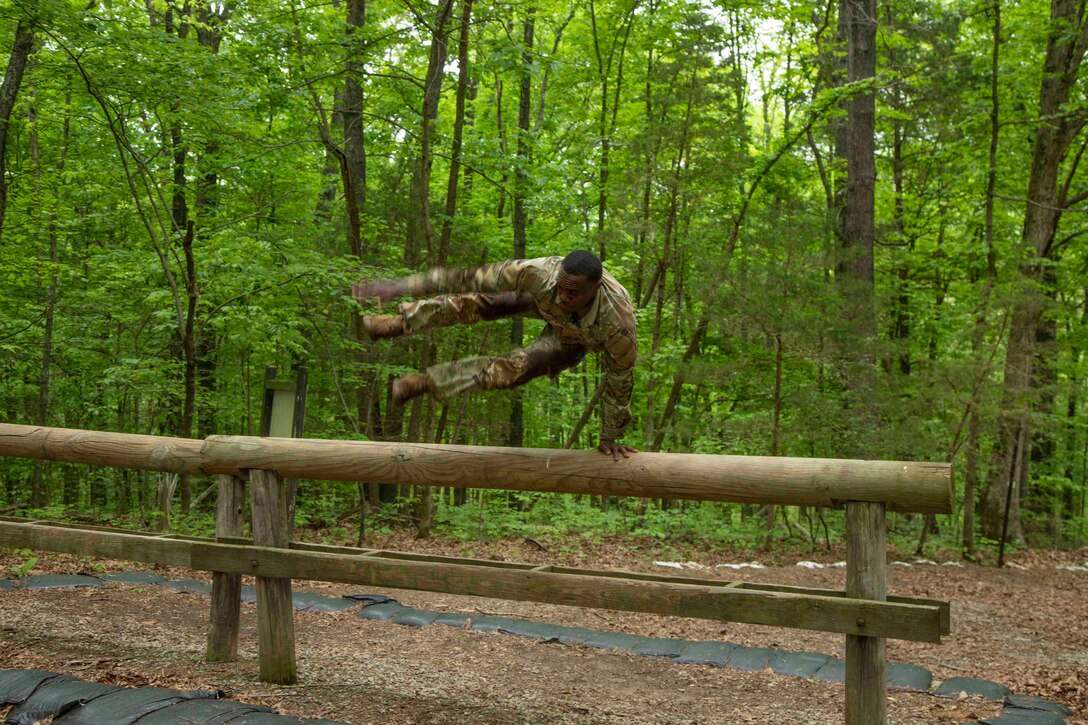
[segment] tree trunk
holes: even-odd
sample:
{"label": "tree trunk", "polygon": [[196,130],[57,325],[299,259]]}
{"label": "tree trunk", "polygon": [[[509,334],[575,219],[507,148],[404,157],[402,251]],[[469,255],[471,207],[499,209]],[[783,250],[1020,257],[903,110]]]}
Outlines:
{"label": "tree trunk", "polygon": [[[357,184],[363,184],[364,180],[353,175],[353,168],[347,152],[333,138],[328,118],[322,101],[314,86],[310,85],[310,99],[317,117],[318,130],[322,143],[326,150],[327,170],[334,159],[344,188],[345,208],[345,230],[349,249],[354,254],[358,254],[362,248],[362,238],[359,215]],[[304,67],[302,34],[297,15],[297,9],[292,6],[293,29],[295,34],[296,50],[300,64]],[[335,198],[335,189],[327,186],[322,191],[317,206],[319,213]],[[349,25],[349,35],[354,33],[353,27]],[[353,5],[349,10],[349,19],[354,9]],[[348,78],[353,77],[349,71]]]}
{"label": "tree trunk", "polygon": [[[196,275],[196,262],[193,246],[195,227],[193,222],[189,220],[182,242],[183,259],[185,264],[185,286],[186,302],[184,324],[182,330],[182,346],[184,357],[184,397],[180,431],[179,435],[183,437],[192,437],[196,411],[196,395],[198,366],[197,353],[197,311],[200,293]],[[181,514],[185,515],[189,513],[191,498],[191,488],[188,476],[183,476],[179,482]]]}
{"label": "tree trunk", "polygon": [[[607,238],[605,233],[612,144],[615,130],[623,78],[623,62],[632,27],[634,14],[639,4],[639,0],[633,0],[617,32],[617,37],[611,38],[607,52],[603,52],[596,10],[596,3],[591,0],[589,7],[597,71],[601,86],[598,119],[599,142],[601,151],[598,167],[598,187],[596,236],[598,240],[598,253],[601,260],[605,260],[607,255]],[[614,62],[617,68],[614,90],[609,87]]]}
{"label": "tree trunk", "polygon": [[[660,134],[656,134],[654,143],[646,145],[641,172],[643,176],[639,215],[640,222],[635,231],[635,250],[639,256],[639,264],[633,298],[637,302],[643,298],[641,286],[643,275],[643,258],[648,256],[654,245],[654,230],[651,213],[652,190],[654,186],[656,163]],[[654,97],[652,80],[656,71],[654,48],[652,44],[647,48],[644,86],[643,90],[645,111],[643,136],[648,138],[655,124],[654,113]],[[648,32],[652,35],[657,4],[656,0],[650,0],[648,7]]]}
{"label": "tree trunk", "polygon": [[1040,383],[1050,374],[1034,368],[1041,328],[1048,323],[1044,318],[1054,292],[1048,273],[1058,255],[1054,241],[1066,200],[1059,184],[1059,172],[1072,143],[1086,122],[1083,111],[1066,109],[1088,41],[1084,0],[1052,0],[1050,29],[1039,98],[1039,118],[1033,150],[1021,244],[1028,257],[1019,270],[1025,289],[1013,303],[997,436],[981,514],[984,535],[999,539],[1004,532],[1005,502],[1009,500],[1007,535],[1016,542],[1023,538],[1018,506],[1022,489],[1008,496],[1008,488],[1027,483],[1029,455],[1014,455],[1018,441],[1031,441],[1030,412],[1040,402]]}
{"label": "tree trunk", "polygon": [[664,244],[656,273],[647,291],[652,294],[655,302],[651,342],[645,374],[646,380],[644,386],[646,398],[646,413],[644,427],[645,445],[652,450],[657,450],[653,445],[657,373],[656,369],[656,356],[660,350],[661,332],[667,272],[671,255],[671,224],[676,203],[677,190],[675,184],[671,191],[669,221],[667,225]]}
{"label": "tree trunk", "polygon": [[[530,192],[528,168],[531,161],[530,136],[531,130],[532,68],[536,7],[529,6],[523,26],[522,64],[519,88],[516,178],[513,205],[513,257],[522,260],[526,255],[528,218],[526,202]],[[524,442],[524,404],[522,390],[516,387],[512,392],[512,403],[508,439],[508,444],[514,447],[521,447]],[[520,348],[524,342],[524,327],[522,318],[517,317],[512,320],[510,343]]]}
{"label": "tree trunk", "polygon": [[[775,379],[774,383],[770,455],[775,456],[780,455],[781,438],[782,380],[784,361],[784,352],[781,334],[776,332],[773,336],[775,351]],[[766,534],[765,543],[769,545],[775,521],[775,504],[768,504],[765,508],[765,524]],[[788,513],[783,507],[783,515],[786,519],[788,525]]]}
{"label": "tree trunk", "polygon": [[[996,279],[996,257],[994,247],[994,207],[996,196],[997,164],[1000,128],[1000,102],[999,65],[1001,42],[1001,0],[993,0],[991,7],[993,18],[990,91],[991,99],[987,186],[984,205],[984,227],[983,238],[986,254],[986,269],[972,336],[972,351],[976,360],[981,362],[983,345],[991,295]],[[964,485],[962,549],[965,558],[973,559],[975,554],[975,500],[978,481],[978,463],[981,443],[980,398],[983,377],[981,372],[973,393],[969,418]]]}
{"label": "tree trunk", "polygon": [[[893,307],[890,331],[891,353],[884,358],[884,369],[890,373],[896,366],[902,375],[909,376],[911,372],[910,336],[911,332],[910,295],[911,277],[907,254],[915,249],[913,236],[907,231],[904,187],[906,167],[904,152],[906,141],[905,125],[900,115],[893,115],[891,122],[893,127],[892,142],[892,177],[894,192],[893,217],[896,251],[901,258],[896,271],[896,292],[893,298]],[[909,112],[904,108],[902,86],[896,83],[891,91],[891,107],[901,114]],[[902,62],[893,46],[887,49],[889,66],[898,67]],[[894,19],[892,3],[884,6],[887,26],[893,26]]]}
{"label": "tree trunk", "polygon": [[[875,96],[872,89],[858,90],[848,99],[845,134],[846,188],[840,231],[843,255],[837,267],[837,279],[844,302],[846,340],[843,341],[846,379],[851,398],[848,402],[860,427],[848,455],[863,457],[870,453],[866,442],[871,436],[878,420],[873,404],[876,385],[872,339],[875,333],[874,252],[875,166],[874,140],[875,124]],[[855,83],[871,80],[875,74],[876,0],[843,0],[840,7],[847,34],[846,82]]]}
{"label": "tree trunk", "polygon": [[412,203],[405,250],[405,263],[414,269],[425,259],[430,264],[434,263],[433,229],[430,217],[430,181],[433,158],[432,141],[435,120],[437,119],[441,88],[448,48],[449,20],[454,3],[453,0],[441,0],[434,19],[427,71],[423,81],[423,94],[421,114],[420,152],[412,178]]}
{"label": "tree trunk", "polygon": [[[348,251],[358,259],[363,259],[368,251],[361,224],[361,214],[366,207],[367,191],[367,161],[363,115],[365,97],[359,78],[363,69],[362,52],[365,44],[359,36],[366,23],[367,0],[347,0],[345,82],[342,107],[339,117],[343,128],[343,148],[341,152],[329,151],[337,160],[346,199],[345,211]],[[365,372],[355,395],[355,432],[365,431],[372,439],[383,439],[384,431],[381,422],[381,400],[377,394],[382,388],[379,376],[373,372]],[[356,363],[361,371],[367,370],[370,353],[361,315],[354,315],[352,319],[354,335],[358,348]],[[372,488],[375,501],[379,496],[376,484],[367,484],[360,488],[360,517],[365,515],[365,495]],[[364,532],[365,522],[360,518],[360,537]],[[330,136],[328,146],[335,146]]]}
{"label": "tree trunk", "polygon": [[29,57],[34,47],[34,22],[29,20],[19,19],[11,52],[0,90],[0,240],[2,240],[3,225],[7,207],[8,188],[6,158],[8,129],[19,90]]}
{"label": "tree trunk", "polygon": [[[194,221],[190,217],[187,196],[187,167],[189,151],[180,120],[175,116],[181,107],[176,101],[170,108],[174,116],[166,133],[172,162],[172,181],[170,201],[170,227],[159,255],[164,267],[169,266],[172,260],[181,266],[180,273],[182,284],[174,286],[178,336],[175,349],[183,368],[183,396],[179,413],[173,416],[175,434],[184,437],[192,437],[197,414],[198,358],[199,341],[197,321],[200,298],[194,243],[196,236]],[[196,22],[192,20],[193,8],[189,6],[179,8],[167,7],[164,11],[148,3],[147,10],[151,27],[161,26],[165,33],[185,41],[192,29],[196,28],[197,42],[213,54],[217,53],[221,39],[221,25],[230,15],[229,3],[216,8],[206,7],[196,9]],[[188,476],[181,476],[179,480],[166,485],[160,478],[158,497],[161,506],[169,506],[168,494],[176,487],[180,494],[180,513],[188,514],[191,501],[191,490]],[[170,512],[164,507],[160,520],[164,525],[168,524]],[[180,254],[168,248],[176,243],[180,248]]]}
{"label": "tree trunk", "polygon": [[[1077,475],[1075,454],[1078,442],[1078,416],[1083,416],[1079,393],[1085,381],[1081,375],[1073,374],[1069,386],[1070,391],[1066,407],[1065,426],[1066,440],[1063,469],[1063,475],[1070,482],[1076,480]],[[1078,494],[1083,498],[1083,488],[1079,489],[1069,485],[1062,496],[1063,516],[1074,519],[1078,514],[1076,503]],[[1082,304],[1079,325],[1080,329],[1088,329],[1088,289],[1080,289]],[[1084,346],[1080,344],[1073,354],[1074,370],[1083,370],[1084,354]]]}
{"label": "tree trunk", "polygon": [[466,99],[469,89],[469,36],[472,5],[473,0],[462,0],[458,48],[458,83],[456,92],[454,128],[451,150],[451,157],[446,198],[445,211],[436,263],[441,267],[445,265],[449,255],[452,238],[453,223],[457,209],[457,197],[461,168]]}
{"label": "tree trunk", "polygon": [[348,48],[345,66],[346,74],[343,105],[341,115],[343,126],[345,165],[345,194],[351,194],[352,202],[348,207],[355,218],[349,222],[348,228],[353,230],[349,237],[351,253],[361,259],[366,253],[365,241],[362,236],[359,216],[366,204],[366,154],[363,121],[364,96],[359,76],[362,69],[361,54],[362,43],[356,34],[364,26],[366,15],[366,0],[347,0],[347,26],[346,31]]}
{"label": "tree trunk", "polygon": [[[50,274],[46,293],[38,395],[34,422],[44,427],[49,424],[51,389],[51,369],[53,353],[55,313],[56,309],[58,252],[55,210],[44,208],[41,181],[41,150],[39,144],[37,106],[37,86],[31,83],[31,101],[27,112],[28,126],[28,141],[30,148],[36,223],[48,229]],[[44,462],[35,460],[31,481],[31,505],[39,509],[48,503],[48,497],[43,478]],[[57,171],[62,171],[67,150],[70,127],[67,112],[64,121],[64,136]]]}

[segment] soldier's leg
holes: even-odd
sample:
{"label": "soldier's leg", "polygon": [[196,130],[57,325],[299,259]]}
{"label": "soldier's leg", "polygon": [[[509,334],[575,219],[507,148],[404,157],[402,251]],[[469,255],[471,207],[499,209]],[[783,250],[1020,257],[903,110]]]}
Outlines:
{"label": "soldier's leg", "polygon": [[[438,297],[400,305],[400,314],[395,316],[371,316],[364,319],[364,325],[373,340],[450,325],[478,322],[519,315],[540,316],[532,295],[510,292],[492,294],[481,293]],[[502,358],[477,357],[434,366],[421,373],[412,373],[395,380],[393,386],[393,401],[399,404],[428,392],[441,401],[457,393],[481,387],[481,382],[493,378],[506,379],[543,364],[547,373],[554,366],[541,361],[551,358],[542,349],[539,353],[523,358],[528,351],[518,351]],[[543,373],[535,372],[525,380]]]}
{"label": "soldier's leg", "polygon": [[403,323],[404,332],[408,334],[458,324],[469,324],[519,315],[537,315],[537,308],[531,295],[512,292],[499,293],[472,293],[442,296],[401,304],[399,310]]}
{"label": "soldier's leg", "polygon": [[508,389],[521,385],[536,377],[547,374],[554,377],[560,372],[577,364],[586,355],[584,346],[561,343],[554,335],[550,327],[546,327],[539,337],[527,348],[516,350],[501,356],[473,357],[429,367],[426,372],[433,382],[432,391],[436,399],[443,400],[457,394],[474,390]]}

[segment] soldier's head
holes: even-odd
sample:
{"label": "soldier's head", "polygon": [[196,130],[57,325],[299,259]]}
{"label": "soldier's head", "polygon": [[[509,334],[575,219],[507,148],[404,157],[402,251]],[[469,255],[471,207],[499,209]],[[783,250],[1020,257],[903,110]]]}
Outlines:
{"label": "soldier's head", "polygon": [[589,305],[600,288],[603,269],[600,259],[590,251],[577,250],[570,253],[563,259],[557,279],[557,294],[559,305],[565,312],[574,313]]}

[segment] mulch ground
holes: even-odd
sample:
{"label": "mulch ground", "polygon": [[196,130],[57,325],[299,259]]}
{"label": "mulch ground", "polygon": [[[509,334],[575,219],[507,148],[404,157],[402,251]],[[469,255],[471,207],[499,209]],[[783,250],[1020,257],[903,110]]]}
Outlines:
{"label": "mulch ground", "polygon": [[[286,688],[259,683],[254,605],[244,605],[239,662],[223,664],[203,662],[209,599],[161,587],[108,585],[103,588],[0,591],[0,668],[46,669],[110,684],[222,690],[232,699],[272,706],[287,714],[360,723],[766,723],[783,721],[818,724],[844,722],[842,684],[703,665],[679,665],[668,660],[435,625],[419,628],[360,619],[353,610],[336,614],[300,612],[295,617],[300,684]],[[1088,551],[1023,551],[1011,556],[1009,567],[936,563],[889,564],[889,592],[952,602],[952,634],[940,644],[888,641],[888,660],[919,665],[931,671],[936,681],[959,676],[997,681],[1019,694],[1036,695],[1061,703],[1076,713],[1068,723],[1088,723]],[[806,631],[420,592],[363,589],[351,586],[296,581],[295,588],[334,596],[365,591],[390,595],[406,605],[428,610],[511,616],[556,624],[658,637],[729,642],[843,656],[843,636]],[[376,548],[569,566],[669,573],[655,562],[668,557],[641,543],[626,541],[564,541],[562,548],[518,540],[466,544],[445,540],[419,541],[397,534],[367,541]],[[689,567],[684,573],[704,577],[842,589],[846,572],[841,567],[807,568],[796,565],[802,559],[830,565],[843,553],[691,551],[670,558]],[[959,723],[997,716],[1001,704],[976,698],[950,699],[917,692],[889,690],[889,720],[894,723]],[[101,573],[145,568],[133,563],[40,553],[31,573]],[[0,549],[0,576],[11,576],[28,555]],[[152,570],[169,578],[194,578],[193,572],[159,567]],[[730,569],[720,565],[755,561],[764,568]]]}

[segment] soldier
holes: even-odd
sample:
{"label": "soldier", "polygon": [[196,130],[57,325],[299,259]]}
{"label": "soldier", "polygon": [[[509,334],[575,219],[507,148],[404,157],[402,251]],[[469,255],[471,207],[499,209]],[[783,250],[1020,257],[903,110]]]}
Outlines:
{"label": "soldier", "polygon": [[393,399],[398,405],[427,392],[439,401],[466,391],[514,388],[544,374],[554,377],[582,360],[587,350],[600,352],[605,366],[602,425],[598,450],[616,460],[638,451],[617,441],[631,420],[630,404],[637,347],[634,311],[627,291],[603,266],[597,255],[579,249],[563,257],[510,260],[473,269],[438,269],[391,281],[363,281],[352,286],[352,297],[361,302],[375,297],[381,303],[405,294],[417,298],[435,294],[441,295],[400,304],[396,315],[365,315],[362,326],[373,341],[456,324],[466,324],[521,315],[542,318],[548,325],[528,347],[500,356],[475,357],[429,366],[425,371],[408,374],[393,382]]}

